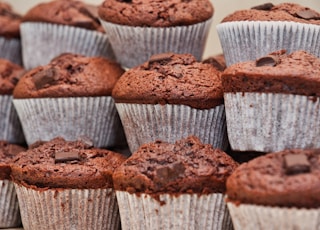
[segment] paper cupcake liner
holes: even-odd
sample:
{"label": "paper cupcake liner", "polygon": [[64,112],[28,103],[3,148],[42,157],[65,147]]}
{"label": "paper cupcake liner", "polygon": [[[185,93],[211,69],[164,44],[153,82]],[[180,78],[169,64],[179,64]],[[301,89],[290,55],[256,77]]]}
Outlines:
{"label": "paper cupcake liner", "polygon": [[315,230],[319,229],[320,217],[320,209],[307,209],[287,208],[273,207],[263,206],[244,204],[237,205],[231,202],[226,202],[232,219],[233,225],[235,230],[267,230],[274,229],[297,230]]}
{"label": "paper cupcake liner", "polygon": [[7,228],[18,227],[21,225],[21,221],[19,209],[18,201],[16,193],[14,186],[12,182],[8,180],[0,180],[0,228]]}
{"label": "paper cupcake liner", "polygon": [[245,93],[239,92],[237,93],[225,93],[224,96],[228,134],[230,145],[233,150],[246,151],[272,152],[287,149],[300,148],[304,149],[309,148],[320,148],[320,98],[311,98],[307,96],[284,94],[262,93]]}
{"label": "paper cupcake liner", "polygon": [[103,56],[109,58],[115,58],[110,44],[109,43],[107,35],[99,32],[76,27],[47,23],[25,22],[20,25],[21,34],[22,50],[23,62],[26,69],[31,69],[41,65],[46,65],[55,57],[65,52],[80,54],[87,56]]}
{"label": "paper cupcake liner", "polygon": [[227,148],[228,144],[226,126],[224,104],[211,109],[196,109],[183,105],[161,105],[120,103],[116,103],[116,107],[120,116],[131,152],[135,152],[140,145],[158,140],[160,140],[172,143],[180,139],[193,135],[197,136],[202,142],[210,144],[217,148],[224,150]]}
{"label": "paper cupcake liner", "polygon": [[22,66],[22,62],[21,45],[20,39],[16,38],[7,38],[0,36],[0,58],[2,58],[10,60],[12,62]]}
{"label": "paper cupcake liner", "polygon": [[60,98],[14,99],[13,102],[20,118],[26,139],[28,145],[40,140],[44,141],[48,141],[58,136],[60,136],[67,140],[77,140],[79,136],[85,136],[89,138],[93,141],[95,147],[111,147],[125,142],[125,138],[120,119],[116,110],[113,99],[109,96],[103,97],[80,97]]}
{"label": "paper cupcake liner", "polygon": [[259,58],[277,50],[286,49],[288,53],[298,50],[304,50],[313,54],[318,57],[320,57],[320,25],[306,24],[293,22],[277,21],[273,22],[257,21],[237,21],[235,22],[228,22],[217,25],[217,30],[225,58],[227,66],[235,63],[242,62]]}
{"label": "paper cupcake liner", "polygon": [[110,42],[113,48],[117,61],[127,68],[130,68],[143,63],[149,59],[151,55],[155,54],[168,52],[181,53],[189,53],[195,56],[200,61],[202,57],[206,41],[212,21],[212,19],[207,20],[207,21],[187,26],[163,27],[140,27],[120,25],[101,20],[102,25],[108,33]]}
{"label": "paper cupcake liner", "polygon": [[15,183],[15,186],[21,211],[21,216],[24,230],[31,230],[72,229],[84,229],[82,230],[92,229],[96,230],[101,229],[108,229],[112,230],[119,229],[120,225],[120,220],[118,207],[115,192],[111,189],[59,189],[37,190],[31,189]]}
{"label": "paper cupcake liner", "polygon": [[11,143],[20,144],[26,143],[25,142],[24,135],[22,129],[17,113],[13,105],[12,100],[12,95],[1,95],[0,98],[0,131],[1,129],[0,136],[0,140],[5,140]]}
{"label": "paper cupcake liner", "polygon": [[125,230],[129,229],[134,230],[167,229],[176,230],[185,229],[204,230],[208,229],[221,230],[226,230],[233,229],[232,223],[225,203],[223,194],[210,194],[206,195],[190,194],[182,194],[178,196],[174,195],[164,194],[160,195],[161,203],[150,195],[146,194],[131,194],[127,192],[120,191],[116,191],[121,220],[122,229]]}

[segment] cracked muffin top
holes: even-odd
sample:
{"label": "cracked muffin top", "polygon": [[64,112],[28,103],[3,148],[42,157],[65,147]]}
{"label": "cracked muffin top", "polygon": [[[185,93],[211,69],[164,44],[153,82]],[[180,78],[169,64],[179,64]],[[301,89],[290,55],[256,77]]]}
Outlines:
{"label": "cracked muffin top", "polygon": [[14,182],[36,189],[57,188],[81,189],[98,188],[113,188],[112,175],[114,171],[126,158],[122,155],[108,150],[102,149],[94,148],[91,141],[85,138],[77,141],[66,141],[62,138],[58,137],[50,141],[20,153],[13,159],[11,176]]}
{"label": "cracked muffin top", "polygon": [[196,136],[191,136],[180,140],[173,144],[159,141],[142,145],[139,149],[120,166],[114,171],[113,177],[115,190],[125,191],[132,193],[144,193],[158,195],[162,193],[170,194],[193,193],[199,194],[220,193],[224,193],[226,188],[225,185],[227,177],[229,177],[238,165],[231,157],[221,150],[215,149],[209,144],[203,144]]}
{"label": "cracked muffin top", "polygon": [[3,36],[7,38],[19,38],[20,36],[20,25],[22,17],[22,16],[13,11],[11,5],[5,2],[1,1],[0,4],[0,36]]}
{"label": "cracked muffin top", "polygon": [[205,21],[212,17],[214,9],[209,0],[169,0],[165,1],[159,0],[105,0],[99,8],[99,15],[103,20],[117,24],[132,26],[167,27],[174,26],[179,26],[190,25]]}
{"label": "cracked muffin top", "polygon": [[223,103],[223,95],[221,81],[221,72],[211,65],[196,61],[195,57],[190,54],[184,54],[164,53],[151,56],[149,60],[141,65],[129,70],[124,73],[116,84],[113,90],[112,95],[116,103],[128,103],[151,104],[181,104],[200,109],[207,109],[212,108]]}
{"label": "cracked muffin top", "polygon": [[309,24],[313,24],[320,25],[320,13],[314,10],[307,7],[302,6],[298,4],[290,3],[281,3],[277,5],[273,5],[272,3],[268,3],[259,5],[246,10],[240,10],[233,13],[224,18],[221,22],[244,21],[289,21]]}
{"label": "cracked muffin top", "polygon": [[1,59],[0,57],[0,95],[11,95],[16,85],[24,71],[23,67],[20,66],[6,59]]}
{"label": "cracked muffin top", "polygon": [[65,53],[55,58],[47,65],[34,68],[22,76],[14,90],[13,94],[14,98],[32,98],[55,97],[72,97],[95,96],[111,96],[112,89],[117,81],[124,71],[119,64],[111,60],[101,57],[87,57],[75,54]]}
{"label": "cracked muffin top", "polygon": [[304,150],[298,149],[291,149],[258,157],[246,163],[240,165],[227,180],[227,192],[228,200],[237,204],[249,204],[280,207],[313,208],[320,208],[320,199],[319,195],[320,191],[320,149],[314,149]]}
{"label": "cracked muffin top", "polygon": [[38,4],[32,8],[25,14],[23,18],[23,22],[43,22],[57,24],[73,26],[95,31],[104,32],[102,27],[98,18],[98,7],[96,6],[86,4],[81,1],[73,0],[55,0],[47,2]]}

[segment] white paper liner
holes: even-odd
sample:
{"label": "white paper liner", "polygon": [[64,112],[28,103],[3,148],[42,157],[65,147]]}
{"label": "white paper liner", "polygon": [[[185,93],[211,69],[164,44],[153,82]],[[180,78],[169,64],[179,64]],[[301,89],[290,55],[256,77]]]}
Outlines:
{"label": "white paper liner", "polygon": [[226,202],[232,219],[233,225],[235,230],[269,230],[273,229],[294,230],[318,230],[320,221],[320,209],[308,209],[286,208],[274,207],[262,206],[246,204],[236,205],[231,202]]}
{"label": "white paper liner", "polygon": [[2,58],[10,60],[12,62],[22,66],[22,62],[21,45],[20,39],[16,38],[7,38],[0,36],[0,58]]}
{"label": "white paper liner", "polygon": [[47,65],[54,57],[67,52],[85,55],[86,56],[103,56],[109,58],[114,58],[114,55],[106,34],[99,32],[76,27],[56,24],[33,22],[23,22],[20,26],[21,33],[22,51],[23,61],[25,69],[31,69],[41,65]]}
{"label": "white paper liner", "polygon": [[217,25],[217,30],[225,58],[227,66],[239,62],[254,60],[274,51],[282,49],[286,49],[288,53],[298,50],[304,50],[313,54],[318,57],[320,57],[320,26],[318,25],[299,23],[295,22],[277,21],[272,22],[262,21],[237,21],[233,22],[221,23]]}
{"label": "white paper liner", "polygon": [[120,224],[120,220],[118,207],[115,192],[111,189],[51,189],[40,191],[25,187],[15,183],[15,186],[21,211],[21,216],[24,230],[34,230],[69,229],[86,230],[90,229],[94,230],[103,229],[108,229],[112,230],[119,229]]}
{"label": "white paper liner", "polygon": [[123,125],[129,147],[132,153],[136,151],[140,145],[158,140],[160,140],[172,143],[183,138],[193,135],[197,136],[203,143],[211,144],[215,147],[224,150],[228,147],[224,104],[211,109],[196,109],[183,105],[173,105],[169,104],[165,105],[161,105],[120,103],[116,103],[116,107]]}
{"label": "white paper liner", "polygon": [[25,135],[28,146],[29,145],[39,140],[48,141],[58,136],[60,136],[67,140],[77,140],[79,136],[85,136],[89,138],[93,141],[95,147],[110,147],[121,144],[125,141],[123,129],[112,98],[111,96],[104,96],[100,97],[81,97],[59,98],[44,98],[22,99],[14,99],[13,102],[20,118]]}
{"label": "white paper liner", "polygon": [[206,195],[190,194],[182,194],[178,196],[166,194],[160,195],[160,200],[165,203],[161,205],[159,201],[147,194],[136,195],[121,191],[116,191],[121,220],[122,229],[125,230],[129,229],[134,230],[166,229],[177,230],[183,229],[206,230],[206,229],[223,230],[234,229],[225,203],[223,194],[210,194]]}
{"label": "white paper liner", "polygon": [[26,143],[25,142],[25,140],[21,125],[16,111],[13,105],[12,100],[12,95],[0,95],[0,131],[1,129],[0,136],[0,140],[5,140],[11,143],[20,144]]}
{"label": "white paper liner", "polygon": [[264,93],[245,93],[239,92],[237,93],[225,93],[224,96],[228,134],[230,144],[232,149],[242,151],[252,151],[269,152],[280,151],[286,149],[300,148],[304,149],[309,148],[320,148],[320,99],[306,96],[282,94]]}
{"label": "white paper liner", "polygon": [[21,225],[21,221],[19,209],[18,201],[16,193],[14,186],[12,182],[8,180],[0,180],[0,228],[7,228],[18,227]]}
{"label": "white paper liner", "polygon": [[168,52],[181,53],[189,53],[195,56],[200,61],[202,58],[206,41],[212,21],[212,18],[207,20],[207,21],[187,26],[163,27],[140,27],[121,25],[108,22],[101,20],[102,25],[108,33],[110,42],[113,48],[117,60],[123,67],[130,68],[143,63],[149,59],[151,55],[155,54]]}

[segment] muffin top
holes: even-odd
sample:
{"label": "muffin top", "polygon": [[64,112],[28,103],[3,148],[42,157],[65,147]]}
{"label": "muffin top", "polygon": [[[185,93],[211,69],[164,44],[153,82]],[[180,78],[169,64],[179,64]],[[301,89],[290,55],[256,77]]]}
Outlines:
{"label": "muffin top", "polygon": [[308,208],[320,208],[320,199],[319,195],[320,191],[320,149],[304,150],[295,149],[293,150],[285,150],[280,152],[268,154],[254,159],[246,163],[241,164],[227,180],[227,192],[228,200],[240,204],[251,204],[269,206],[285,207]]}
{"label": "muffin top", "polygon": [[210,64],[220,71],[222,71],[226,68],[226,64],[224,56],[224,54],[219,54],[217,55],[211,56],[202,61],[204,63]]}
{"label": "muffin top", "polygon": [[114,171],[126,158],[122,155],[108,150],[95,148],[92,147],[92,142],[86,138],[81,139],[77,141],[66,141],[62,138],[58,137],[50,141],[20,153],[13,159],[11,176],[14,182],[22,184],[25,186],[32,187],[36,189],[51,188],[87,189],[92,188],[113,188],[112,175]]}
{"label": "muffin top", "polygon": [[284,50],[280,50],[258,59],[254,61],[249,61],[241,63],[237,63],[230,66],[222,73],[222,83],[224,92],[254,92],[277,93],[291,94],[320,97],[320,59],[313,55],[304,51],[297,51],[287,54]]}
{"label": "muffin top", "polygon": [[202,63],[196,61],[195,57],[190,54],[182,54],[164,53],[151,56],[148,62],[129,70],[123,74],[113,89],[112,95],[116,102],[121,103],[161,104],[181,104],[190,106],[194,108],[205,109],[212,108],[223,103],[223,95],[221,83],[221,73],[211,65]]}
{"label": "muffin top", "polygon": [[21,76],[24,72],[24,69],[20,66],[6,59],[1,59],[0,57],[0,95],[10,95],[12,94],[15,87]]}
{"label": "muffin top", "polygon": [[25,14],[23,18],[23,22],[43,22],[56,24],[73,26],[95,31],[104,32],[98,18],[98,7],[96,6],[86,4],[81,1],[73,0],[54,0],[47,2],[38,4],[32,8]]}
{"label": "muffin top", "polygon": [[307,7],[302,6],[298,4],[290,3],[281,3],[277,5],[273,5],[272,3],[265,3],[267,4],[260,5],[247,10],[240,10],[233,13],[224,18],[221,22],[244,21],[289,21],[301,23],[313,24],[320,25],[320,13]]}
{"label": "muffin top", "polygon": [[209,0],[168,0],[164,1],[160,0],[105,0],[99,8],[99,15],[103,20],[114,23],[123,25],[134,26],[160,27],[181,26],[190,25],[205,21],[212,17],[214,10],[212,5]]}
{"label": "muffin top", "polygon": [[7,38],[19,38],[20,36],[20,25],[22,16],[21,16],[13,11],[12,7],[8,3],[1,1],[0,4],[0,36],[3,36]]}
{"label": "muffin top", "polygon": [[33,98],[56,97],[73,97],[96,96],[110,96],[113,88],[116,82],[124,71],[118,63],[102,57],[87,57],[80,55],[65,53],[55,58],[47,65],[34,68],[22,76],[13,92],[14,98]]}
{"label": "muffin top", "polygon": [[192,193],[193,194],[224,193],[226,178],[233,172],[237,165],[228,155],[221,150],[217,149],[213,149],[211,145],[207,144],[202,144],[199,139],[194,136],[189,137],[178,141],[174,144],[158,141],[140,146],[141,147],[119,167],[115,171],[113,175],[114,185],[116,190],[125,191],[132,193],[144,193],[158,195],[163,193],[170,194]]}
{"label": "muffin top", "polygon": [[21,146],[13,144],[11,144],[6,141],[1,140],[0,143],[0,180],[3,180],[10,179],[11,168],[10,165],[12,163],[12,159],[20,152],[24,151],[26,149]]}

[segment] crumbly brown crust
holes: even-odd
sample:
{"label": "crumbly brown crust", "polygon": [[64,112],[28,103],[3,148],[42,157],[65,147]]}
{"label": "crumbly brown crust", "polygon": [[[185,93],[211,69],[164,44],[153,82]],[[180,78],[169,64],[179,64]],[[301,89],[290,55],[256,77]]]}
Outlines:
{"label": "crumbly brown crust", "polygon": [[251,61],[235,64],[228,67],[222,74],[222,83],[224,92],[254,92],[275,93],[293,94],[320,97],[320,59],[315,56],[304,51],[296,51],[290,54],[287,54],[283,51],[279,51],[270,54],[265,57],[257,59],[256,61]]}
{"label": "crumbly brown crust", "polygon": [[5,2],[0,2],[0,36],[3,36],[7,38],[19,38],[20,36],[20,25],[22,17],[22,16],[13,11],[11,5]]}
{"label": "crumbly brown crust", "polygon": [[65,25],[73,26],[95,31],[104,32],[104,31],[99,21],[97,12],[98,10],[97,6],[90,5],[86,4],[81,1],[73,0],[56,0],[38,4],[31,9],[23,16],[23,22],[44,22]]}
{"label": "crumbly brown crust", "polygon": [[110,96],[113,88],[115,84],[124,71],[118,63],[102,57],[86,57],[81,55],[71,54],[63,54],[52,60],[48,65],[36,67],[25,74],[18,83],[13,93],[14,98],[33,98],[56,97],[75,97],[98,96]]}
{"label": "crumbly brown crust", "polygon": [[212,5],[209,0],[168,0],[164,1],[158,0],[131,0],[127,1],[117,0],[105,0],[99,8],[99,15],[103,20],[114,23],[131,26],[143,26],[158,27],[181,26],[194,24],[205,21],[212,17],[214,10]]}
{"label": "crumbly brown crust", "polygon": [[212,108],[223,103],[223,95],[221,81],[221,72],[209,64],[205,64],[197,61],[191,54],[179,54],[167,53],[165,54],[155,55],[147,62],[141,65],[131,69],[124,73],[117,83],[113,90],[112,95],[117,103],[161,104],[181,104],[190,106],[194,108],[205,109]]}
{"label": "crumbly brown crust", "polygon": [[11,95],[17,83],[24,72],[24,68],[6,59],[0,59],[0,95]]}
{"label": "crumbly brown crust", "polygon": [[191,193],[205,194],[212,193],[225,193],[225,183],[226,179],[234,170],[237,166],[236,162],[224,152],[218,149],[213,149],[211,145],[201,143],[199,139],[193,136],[189,137],[178,141],[174,144],[158,141],[143,145],[114,172],[113,179],[116,190],[125,191],[132,193],[144,193],[156,195],[160,193],[172,194]]}
{"label": "crumbly brown crust", "polygon": [[[271,8],[267,10],[260,10],[254,9],[240,10],[233,13],[224,18],[221,22],[246,21],[289,21],[302,23],[320,25],[320,13],[313,10],[307,7],[302,6],[298,4],[290,3],[283,3],[276,5]],[[312,14],[311,18],[310,18],[304,14],[308,11],[310,16]]]}
{"label": "crumbly brown crust", "polygon": [[[285,207],[310,208],[320,208],[320,199],[319,195],[320,191],[320,149],[314,150],[287,150],[276,153],[271,153],[254,159],[246,163],[241,164],[227,180],[227,190],[228,200],[236,203],[237,204],[251,204],[268,206]],[[285,156],[290,155],[302,154],[307,156],[308,161],[310,165],[310,172],[300,172],[296,174],[287,174],[286,169]]]}
{"label": "crumbly brown crust", "polygon": [[[107,150],[94,148],[89,144],[81,140],[70,142],[60,138],[56,138],[39,146],[20,153],[17,157],[15,157],[11,166],[12,170],[11,176],[14,182],[21,184],[28,187],[32,187],[36,189],[55,188],[83,189],[96,188],[112,188],[113,186],[112,175],[114,171],[125,159],[125,157],[117,153]],[[69,153],[76,153],[79,155],[79,159],[59,162],[55,162],[58,153],[62,154]]]}

